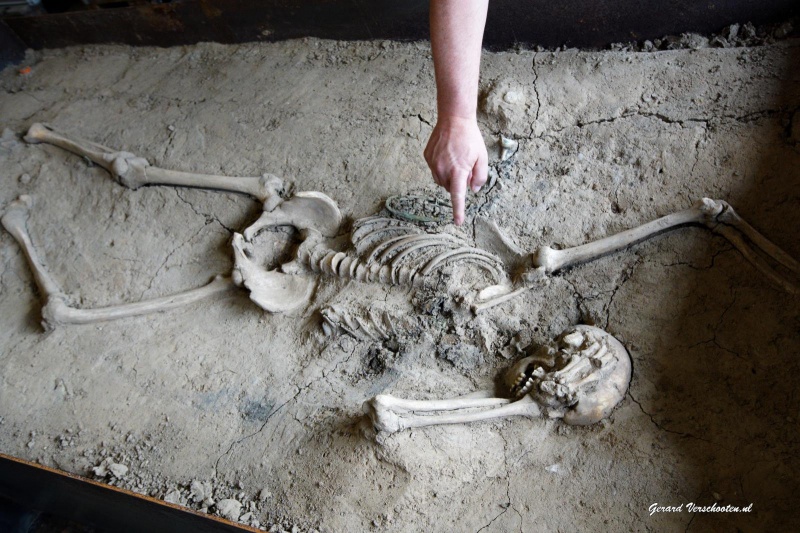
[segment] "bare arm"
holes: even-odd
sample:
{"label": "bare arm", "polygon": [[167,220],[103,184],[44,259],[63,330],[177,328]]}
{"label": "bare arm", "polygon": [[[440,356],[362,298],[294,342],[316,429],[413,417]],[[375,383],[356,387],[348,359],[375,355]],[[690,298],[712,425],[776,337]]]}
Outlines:
{"label": "bare arm", "polygon": [[460,225],[464,218],[464,207],[467,185],[475,192],[487,181],[488,157],[477,123],[476,115],[481,46],[489,0],[431,0],[430,5],[431,40],[436,78],[438,118],[424,153],[435,182],[450,192],[456,225]]}

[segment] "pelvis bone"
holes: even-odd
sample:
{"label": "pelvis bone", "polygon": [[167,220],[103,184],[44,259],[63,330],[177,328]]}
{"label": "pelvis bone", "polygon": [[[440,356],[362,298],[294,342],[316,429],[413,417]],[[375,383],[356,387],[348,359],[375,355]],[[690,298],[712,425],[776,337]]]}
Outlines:
{"label": "pelvis bone", "polygon": [[505,387],[504,396],[498,397],[491,391],[484,391],[465,397],[446,400],[407,400],[387,395],[379,395],[366,402],[364,408],[375,429],[380,432],[392,433],[407,429],[433,425],[463,423],[510,416],[561,418],[569,425],[589,425],[606,418],[625,395],[631,378],[631,360],[627,351],[620,342],[604,330],[588,325],[578,325],[564,332],[557,341],[518,362],[507,372],[503,381]]}

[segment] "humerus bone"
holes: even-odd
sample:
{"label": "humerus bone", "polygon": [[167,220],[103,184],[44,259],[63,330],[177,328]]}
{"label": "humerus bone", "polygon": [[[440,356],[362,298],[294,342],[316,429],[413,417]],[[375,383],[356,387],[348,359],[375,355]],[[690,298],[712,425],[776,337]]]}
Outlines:
{"label": "humerus bone", "polygon": [[31,240],[27,228],[27,219],[33,204],[31,197],[24,195],[9,205],[0,220],[8,232],[17,240],[25,255],[41,294],[46,302],[42,309],[43,327],[49,331],[60,325],[71,324],[85,324],[112,320],[163,311],[193,303],[212,295],[229,290],[233,287],[230,278],[219,276],[205,286],[172,295],[139,302],[91,309],[80,309],[72,307],[67,303],[67,298],[59,286],[48,273]]}
{"label": "humerus bone", "polygon": [[[420,401],[406,400],[386,395],[379,395],[365,403],[365,409],[376,430],[390,433],[410,428],[442,424],[463,423],[509,416],[516,416],[561,418],[570,425],[589,425],[606,418],[625,395],[631,378],[631,359],[624,346],[610,334],[594,326],[578,325],[564,332],[555,345],[544,347],[532,356],[522,359],[507,372],[504,382],[511,398],[496,398],[487,391],[472,396],[448,400]],[[459,411],[476,408],[484,410],[466,412]]]}
{"label": "humerus bone", "polygon": [[280,201],[279,192],[283,187],[283,182],[278,177],[267,174],[260,177],[233,177],[201,174],[163,169],[153,166],[145,159],[128,152],[118,151],[96,143],[77,138],[71,138],[47,125],[39,123],[33,123],[24,139],[30,143],[48,143],[86,158],[105,169],[121,184],[133,190],[146,185],[168,185],[221,190],[242,193],[256,198],[265,204],[265,211],[271,211]]}
{"label": "humerus bone", "polygon": [[797,293],[800,289],[797,285],[776,271],[746,242],[745,237],[762,253],[795,274],[800,275],[800,264],[758,232],[740,217],[726,201],[703,198],[691,208],[668,215],[635,228],[586,244],[557,251],[547,246],[541,247],[532,254],[531,261],[534,268],[546,274],[550,274],[571,266],[593,260],[677,227],[689,224],[702,224],[725,237],[752,263],[773,282],[789,293]]}

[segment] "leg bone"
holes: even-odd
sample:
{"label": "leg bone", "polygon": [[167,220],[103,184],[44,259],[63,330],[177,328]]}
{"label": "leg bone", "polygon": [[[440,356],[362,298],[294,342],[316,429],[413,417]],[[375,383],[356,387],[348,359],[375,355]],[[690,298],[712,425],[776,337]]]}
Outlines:
{"label": "leg bone", "polygon": [[33,200],[27,196],[22,196],[8,207],[2,218],[2,224],[17,241],[25,254],[39,289],[46,302],[42,310],[44,328],[49,331],[60,325],[93,323],[146,314],[165,310],[193,303],[214,294],[228,290],[233,287],[230,278],[217,277],[211,282],[203,287],[168,296],[145,301],[93,309],[80,309],[69,306],[65,295],[47,271],[38,256],[29,235],[26,223]]}
{"label": "leg bone", "polygon": [[34,204],[31,197],[24,194],[10,204],[2,216],[1,222],[4,227],[17,241],[26,257],[28,263],[41,294],[45,299],[62,294],[60,287],[47,272],[32,243],[27,228],[27,222],[30,210]]}
{"label": "leg bone", "polygon": [[46,330],[50,330],[60,325],[75,324],[86,324],[113,320],[165,311],[197,302],[215,294],[227,291],[235,287],[229,277],[217,275],[213,280],[204,286],[171,295],[138,302],[91,309],[79,309],[69,306],[63,296],[57,295],[49,297],[42,311],[43,319],[43,324]]}
{"label": "leg bone", "polygon": [[232,177],[201,174],[163,169],[151,166],[147,160],[125,151],[117,151],[96,143],[77,138],[70,138],[47,125],[35,123],[30,128],[24,139],[30,143],[48,143],[84,157],[105,169],[121,184],[134,190],[144,185],[170,185],[229,191],[247,194],[260,200],[265,204],[265,210],[274,209],[281,200],[278,193],[283,187],[282,179],[266,174],[260,177]]}

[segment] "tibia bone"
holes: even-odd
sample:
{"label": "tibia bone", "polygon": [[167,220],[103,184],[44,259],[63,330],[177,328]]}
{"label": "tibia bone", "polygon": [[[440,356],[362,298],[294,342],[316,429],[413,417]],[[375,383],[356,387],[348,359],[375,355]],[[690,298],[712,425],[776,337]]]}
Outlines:
{"label": "tibia bone", "polygon": [[46,299],[63,294],[60,287],[46,270],[34,247],[27,229],[27,222],[30,210],[33,205],[33,199],[27,195],[22,195],[7,207],[0,220],[5,228],[16,240],[24,253],[42,297]]}
{"label": "tibia bone", "polygon": [[237,192],[249,195],[263,202],[267,211],[274,209],[281,201],[279,193],[284,187],[283,181],[278,177],[268,174],[258,177],[233,177],[201,174],[163,169],[153,166],[145,159],[128,152],[118,151],[93,142],[73,137],[68,137],[47,125],[39,123],[33,123],[24,139],[30,143],[48,143],[86,158],[105,169],[121,184],[133,190],[146,185],[169,185]]}

